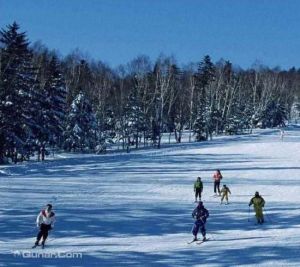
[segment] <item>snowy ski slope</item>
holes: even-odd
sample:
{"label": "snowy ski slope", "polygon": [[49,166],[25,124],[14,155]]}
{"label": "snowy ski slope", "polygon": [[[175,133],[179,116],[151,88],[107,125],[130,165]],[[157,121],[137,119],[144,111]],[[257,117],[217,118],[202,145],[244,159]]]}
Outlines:
{"label": "snowy ski slope", "polygon": [[[251,135],[228,137],[220,137],[210,142],[183,144],[166,146],[159,150],[132,151],[128,154],[108,154],[103,156],[63,154],[43,163],[34,162],[12,166],[0,167],[0,266],[179,266],[300,266],[300,127],[290,125],[282,142],[278,130],[260,130]],[[202,245],[186,243],[192,239],[191,229],[193,224],[191,213],[194,207],[193,183],[199,174],[204,182],[203,202],[210,213],[207,224],[207,236],[211,239]],[[43,206],[49,202],[53,204],[58,219],[54,229],[50,234],[45,249],[31,249],[37,232],[35,224],[36,215]],[[229,205],[219,205],[220,199],[213,196],[212,174],[216,168],[221,169],[224,177],[222,182],[230,187],[232,194]],[[266,201],[265,212],[266,223],[260,227],[256,225],[252,208],[249,218],[248,203],[255,191],[259,191]]]}

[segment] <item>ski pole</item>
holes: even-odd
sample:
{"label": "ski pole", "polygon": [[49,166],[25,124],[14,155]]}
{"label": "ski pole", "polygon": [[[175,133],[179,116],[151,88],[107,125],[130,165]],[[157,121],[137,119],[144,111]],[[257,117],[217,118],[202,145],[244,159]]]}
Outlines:
{"label": "ski pole", "polygon": [[57,238],[49,238],[51,239],[47,240],[47,244],[48,243],[56,239]]}
{"label": "ski pole", "polygon": [[248,206],[248,223],[250,220],[250,206]]}
{"label": "ski pole", "polygon": [[271,223],[272,221],[270,217],[267,213],[264,207],[263,206],[263,210],[266,217]]}

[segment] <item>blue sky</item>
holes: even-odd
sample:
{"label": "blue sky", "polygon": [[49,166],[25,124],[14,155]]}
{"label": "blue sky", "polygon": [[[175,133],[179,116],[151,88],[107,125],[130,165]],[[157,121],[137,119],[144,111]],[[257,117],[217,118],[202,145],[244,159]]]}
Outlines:
{"label": "blue sky", "polygon": [[49,49],[58,49],[63,56],[77,48],[88,54],[92,58],[103,61],[114,67],[128,62],[139,55],[144,54],[155,60],[161,52],[167,55],[174,55],[179,64],[186,64],[192,61],[196,62],[202,59],[204,55],[209,54],[214,61],[223,58],[245,68],[249,67],[257,60],[271,67],[279,66],[283,68],[300,67],[300,1],[296,0],[0,0],[0,27],[3,28],[14,21],[20,23],[22,31],[26,31],[31,42],[41,40]]}

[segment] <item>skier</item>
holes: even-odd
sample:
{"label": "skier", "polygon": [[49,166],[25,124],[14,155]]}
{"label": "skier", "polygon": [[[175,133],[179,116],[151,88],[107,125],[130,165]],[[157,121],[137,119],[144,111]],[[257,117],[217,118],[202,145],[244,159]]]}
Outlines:
{"label": "skier", "polygon": [[219,195],[220,195],[220,182],[222,178],[223,178],[221,173],[220,170],[216,170],[216,171],[213,176],[214,182],[214,192],[216,196],[217,194],[217,190]]}
{"label": "skier", "polygon": [[201,180],[201,177],[198,177],[194,184],[195,200],[195,202],[197,202],[197,198],[199,195],[199,201],[201,200],[201,196],[203,189],[203,184]]}
{"label": "skier", "polygon": [[231,192],[229,188],[225,185],[223,185],[223,188],[221,190],[222,197],[221,198],[221,203],[219,204],[223,204],[224,197],[226,200],[226,204],[228,204],[228,194],[231,194]]}
{"label": "skier", "polygon": [[42,144],[41,149],[40,147],[40,152],[42,160],[43,162],[45,159],[46,149],[45,148],[45,144]]}
{"label": "skier", "polygon": [[36,220],[37,226],[40,230],[37,236],[35,244],[33,247],[34,248],[39,245],[39,242],[43,236],[42,244],[42,248],[44,248],[45,242],[47,238],[48,234],[48,231],[52,229],[54,227],[55,219],[55,214],[52,210],[52,206],[51,204],[47,204],[46,209],[43,209],[38,215]]}
{"label": "skier", "polygon": [[41,156],[41,148],[40,144],[36,145],[38,146],[37,150],[38,154],[38,162],[40,162]]}
{"label": "skier", "polygon": [[263,208],[265,204],[265,200],[259,195],[259,192],[256,192],[254,197],[250,200],[249,205],[249,207],[253,204],[255,212],[255,214],[257,221],[258,224],[262,224],[264,223]]}
{"label": "skier", "polygon": [[209,216],[209,213],[207,209],[203,206],[203,202],[201,200],[198,204],[198,205],[194,210],[192,214],[192,216],[195,220],[192,232],[194,236],[194,237],[193,241],[197,241],[197,235],[199,230],[199,228],[204,239],[201,241],[206,241],[206,232],[205,225],[206,221]]}
{"label": "skier", "polygon": [[283,129],[280,129],[280,138],[282,142],[285,134]]}

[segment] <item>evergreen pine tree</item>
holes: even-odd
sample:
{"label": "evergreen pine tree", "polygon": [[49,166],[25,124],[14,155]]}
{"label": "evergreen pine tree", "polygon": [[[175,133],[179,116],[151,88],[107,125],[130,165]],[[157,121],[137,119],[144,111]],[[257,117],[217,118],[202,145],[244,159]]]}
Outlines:
{"label": "evergreen pine tree", "polygon": [[209,134],[211,130],[212,125],[211,125],[213,113],[209,104],[209,97],[207,94],[207,88],[212,81],[214,80],[215,76],[215,67],[208,55],[200,62],[196,76],[197,99],[196,110],[196,117],[195,121],[193,125],[193,131],[196,136],[196,141],[207,140]]}
{"label": "evergreen pine tree", "polygon": [[285,125],[285,120],[287,120],[287,112],[283,104],[279,102],[277,103],[276,104],[275,100],[272,100],[267,106],[265,110],[263,111],[261,119],[263,129],[264,128],[270,127],[270,128],[274,127],[281,126]]}
{"label": "evergreen pine tree", "polygon": [[32,149],[31,144],[35,138],[34,134],[34,130],[36,126],[35,117],[36,108],[38,104],[38,96],[35,91],[36,87],[35,71],[32,66],[32,55],[28,47],[28,43],[25,32],[19,33],[19,26],[15,21],[12,25],[8,25],[7,28],[0,31],[0,42],[2,45],[1,54],[0,75],[0,112],[1,116],[0,125],[0,136],[3,141],[0,145],[0,161],[4,154],[12,155],[16,156],[17,153],[28,156]]}
{"label": "evergreen pine tree", "polygon": [[97,137],[96,133],[97,127],[95,114],[93,112],[91,105],[82,92],[81,91],[73,101],[71,105],[70,110],[67,116],[66,122],[66,126],[64,134],[64,148],[70,151],[72,150],[75,151],[79,149],[81,151],[88,150],[92,150],[96,148],[97,142]]}
{"label": "evergreen pine tree", "polygon": [[43,92],[44,92],[44,104],[42,108],[43,114],[43,124],[45,128],[46,136],[46,140],[51,146],[60,145],[64,128],[65,115],[66,111],[66,87],[63,79],[58,60],[54,55],[49,63],[49,65],[47,73],[47,77]]}
{"label": "evergreen pine tree", "polygon": [[104,110],[98,110],[96,115],[97,121],[97,129],[98,127],[97,136],[97,142],[98,144],[96,148],[96,152],[99,153],[105,153],[108,145],[114,143],[114,139],[116,136],[116,117],[113,110],[110,106],[107,105],[107,107],[104,107]]}

